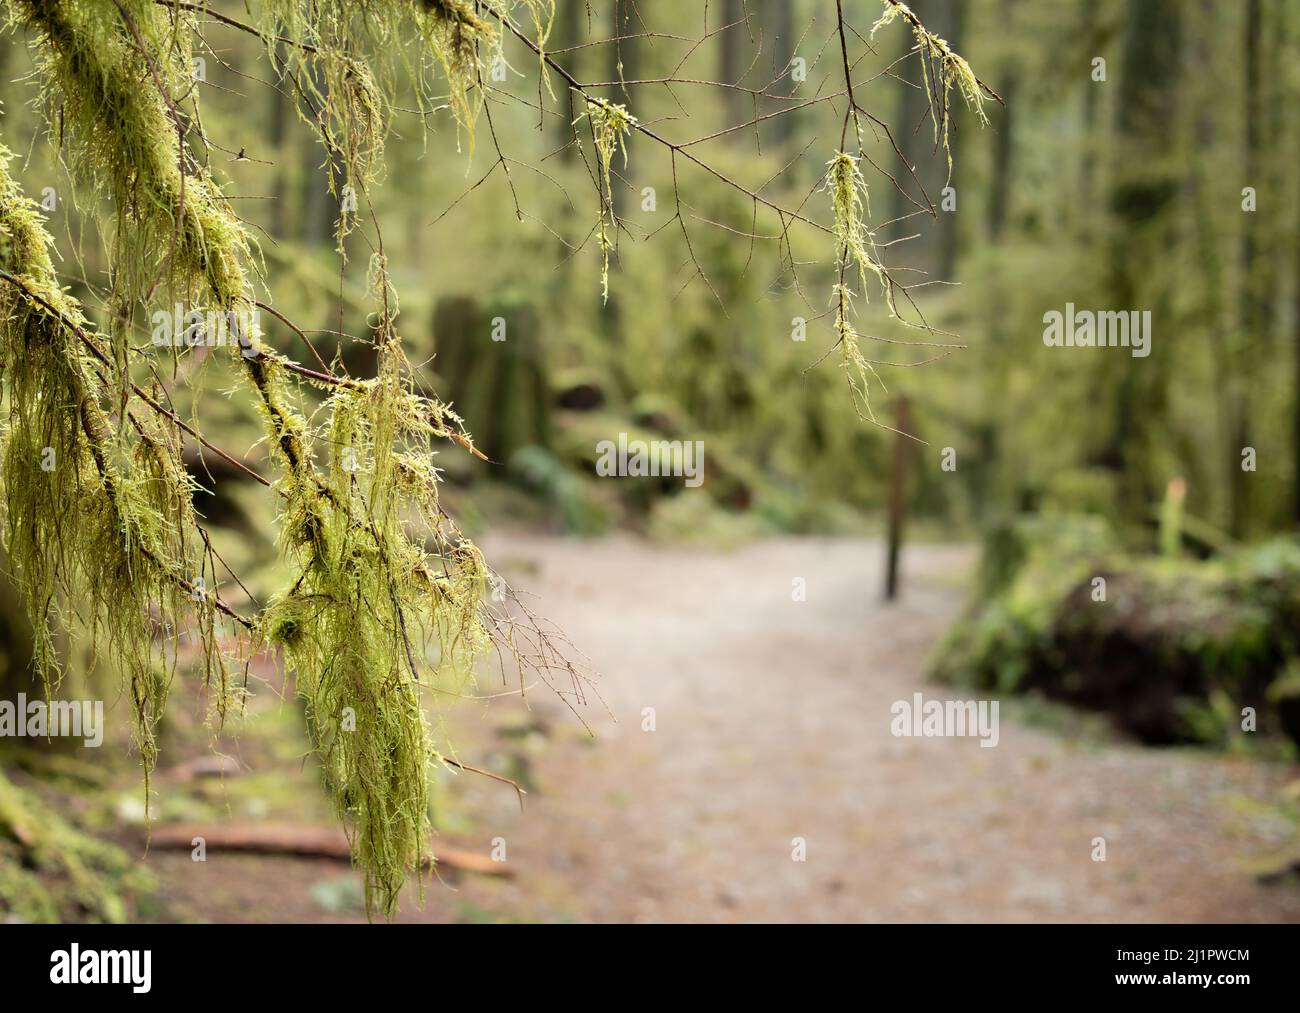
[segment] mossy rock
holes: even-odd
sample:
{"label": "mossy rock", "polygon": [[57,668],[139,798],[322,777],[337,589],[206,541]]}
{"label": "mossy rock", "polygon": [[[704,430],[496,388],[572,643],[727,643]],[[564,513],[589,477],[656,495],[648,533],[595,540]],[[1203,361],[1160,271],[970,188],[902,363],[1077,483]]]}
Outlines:
{"label": "mossy rock", "polygon": [[[1300,655],[1300,544],[1281,539],[1214,561],[1127,556],[1105,546],[1105,539],[1085,525],[1041,517],[1001,527],[990,540],[980,589],[962,619],[950,630],[932,664],[932,674],[941,680],[1001,692],[1037,691],[1050,698],[1108,713],[1119,728],[1150,744],[1220,739],[1232,730],[1224,726],[1211,736],[1204,715],[1255,707],[1261,732],[1283,732],[1300,743],[1300,694],[1280,690]],[[1231,701],[1232,707],[1210,706],[1214,700]],[[1059,538],[1044,539],[1055,528]]]}
{"label": "mossy rock", "polygon": [[17,783],[0,770],[0,920],[12,919],[27,922],[83,921],[120,923],[128,920],[130,900],[154,888],[152,878],[122,849],[87,833],[67,821],[31,787]]}

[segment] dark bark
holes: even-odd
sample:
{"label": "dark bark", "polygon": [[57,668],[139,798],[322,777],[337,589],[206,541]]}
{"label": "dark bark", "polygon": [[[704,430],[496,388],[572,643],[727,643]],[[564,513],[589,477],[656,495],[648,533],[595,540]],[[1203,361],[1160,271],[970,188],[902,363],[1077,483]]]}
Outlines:
{"label": "dark bark", "polygon": [[[1241,468],[1239,458],[1242,448],[1251,444],[1251,429],[1247,402],[1251,352],[1262,345],[1262,331],[1265,326],[1266,310],[1262,304],[1257,267],[1257,214],[1247,214],[1241,244],[1240,324],[1243,335],[1229,385],[1230,438],[1230,532],[1238,538],[1244,534],[1249,516],[1250,474]],[[1244,106],[1244,168],[1246,184],[1262,190],[1260,149],[1261,127],[1260,76],[1260,0],[1247,0],[1245,7],[1243,68],[1245,77]]]}
{"label": "dark bark", "polygon": [[[1008,218],[1010,199],[1010,185],[1014,168],[1015,115],[1020,79],[1020,68],[1016,57],[1007,57],[999,74],[998,89],[1006,103],[992,129],[993,166],[987,214],[987,233],[990,243],[996,243],[1002,238]],[[1003,0],[1001,18],[1010,20],[1016,0]]]}
{"label": "dark bark", "polygon": [[1182,45],[1180,0],[1130,0],[1123,42],[1113,151],[1112,182],[1109,204],[1116,226],[1110,250],[1110,299],[1114,310],[1150,309],[1155,332],[1149,358],[1133,359],[1121,349],[1110,350],[1100,380],[1118,391],[1113,425],[1097,462],[1118,472],[1124,508],[1138,513],[1156,498],[1156,480],[1148,466],[1158,436],[1155,429],[1166,416],[1168,369],[1174,354],[1168,343],[1176,339],[1167,326],[1171,302],[1167,285],[1152,277],[1173,240],[1168,214],[1180,190],[1179,171],[1170,156],[1178,140],[1178,98]]}
{"label": "dark bark", "polygon": [[[899,590],[899,567],[905,519],[908,472],[913,451],[912,440],[903,435],[897,435],[895,441],[889,488],[886,573],[884,600],[891,601],[897,597]],[[895,425],[900,434],[911,434],[910,404],[904,394],[898,398]]]}

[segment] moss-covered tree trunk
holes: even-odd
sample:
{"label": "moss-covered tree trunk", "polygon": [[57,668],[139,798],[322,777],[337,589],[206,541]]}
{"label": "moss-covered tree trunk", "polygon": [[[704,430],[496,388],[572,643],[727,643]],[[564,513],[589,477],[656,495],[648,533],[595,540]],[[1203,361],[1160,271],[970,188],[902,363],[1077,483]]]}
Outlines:
{"label": "moss-covered tree trunk", "polygon": [[500,299],[483,308],[471,297],[450,297],[439,300],[434,312],[435,370],[444,385],[440,388],[462,415],[483,420],[477,431],[478,446],[490,459],[505,464],[519,448],[551,445],[551,386],[540,333],[539,314],[529,302],[512,298]]}

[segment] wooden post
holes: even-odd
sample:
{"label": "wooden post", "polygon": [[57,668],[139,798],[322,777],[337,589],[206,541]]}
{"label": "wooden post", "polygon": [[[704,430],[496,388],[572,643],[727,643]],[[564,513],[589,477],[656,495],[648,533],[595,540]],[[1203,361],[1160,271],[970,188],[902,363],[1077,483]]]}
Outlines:
{"label": "wooden post", "polygon": [[885,601],[892,601],[897,597],[899,579],[898,568],[903,532],[906,500],[907,474],[912,451],[910,405],[905,395],[899,395],[896,404],[896,427],[897,433],[889,482],[886,576],[884,594]]}

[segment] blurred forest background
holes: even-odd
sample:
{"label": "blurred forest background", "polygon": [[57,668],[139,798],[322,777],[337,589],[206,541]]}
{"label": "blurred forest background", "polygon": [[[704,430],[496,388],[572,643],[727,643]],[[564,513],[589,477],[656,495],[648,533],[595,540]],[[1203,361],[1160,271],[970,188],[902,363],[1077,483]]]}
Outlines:
{"label": "blurred forest background", "polygon": [[[953,94],[952,175],[931,131],[910,33],[896,25],[865,41],[880,4],[848,0],[861,54],[859,103],[888,125],[917,177],[912,180],[883,132],[866,135],[867,152],[916,196],[918,180],[939,210],[931,218],[879,174],[868,173],[872,220],[887,263],[918,283],[913,295],[931,324],[966,347],[944,357],[881,343],[873,411],[917,441],[860,420],[843,378],[828,301],[835,269],[826,235],[781,224],[735,189],[635,133],[615,165],[614,202],[622,224],[603,302],[590,155],[571,144],[576,109],[553,77],[561,115],[539,116],[536,56],[518,46],[473,146],[447,115],[398,114],[382,183],[371,195],[400,299],[402,339],[433,390],[454,402],[490,463],[444,451],[445,505],[471,533],[489,532],[522,558],[507,534],[649,539],[644,559],[734,549],[737,568],[759,538],[853,545],[854,593],[876,608],[885,591],[888,543],[901,544],[901,601],[909,602],[909,555],[961,543],[971,554],[917,564],[950,594],[903,667],[967,690],[1046,697],[1106,714],[1127,742],[1205,746],[1241,762],[1268,831],[1264,875],[1277,878],[1299,858],[1293,745],[1300,733],[1300,321],[1300,3],[1288,0],[914,0],[909,6],[1005,100],[983,128]],[[820,188],[843,118],[834,0],[713,0],[561,0],[548,50],[577,78],[678,142],[769,199],[828,223],[830,199]],[[339,208],[317,142],[276,87],[260,41],[214,22],[201,75],[207,133],[230,150],[210,153],[242,215],[257,228],[274,306],[360,375],[374,368],[367,333],[366,239],[354,233],[343,265],[333,235]],[[24,918],[241,917],[240,902],[171,899],[139,883],[138,848],[34,839],[80,825],[130,843],[139,783],[59,754],[57,747],[7,750],[11,781],[1,781],[1,906]],[[28,195],[56,194],[49,216],[66,284],[89,307],[100,305],[108,263],[34,108],[33,64],[20,30],[0,44],[0,129]],[[283,814],[290,801],[271,774],[244,774],[261,806],[243,810],[233,771],[257,756],[293,767],[299,749],[272,720],[235,763],[196,754],[159,805],[164,822]],[[194,471],[212,491],[199,499],[225,557],[255,597],[276,587],[270,493],[211,459]],[[595,444],[619,435],[704,441],[707,481],[696,491],[678,480],[598,479]],[[1152,312],[1151,353],[1044,346],[1044,313],[1079,308]],[[211,393],[192,409],[222,446],[243,453],[258,437],[247,406]],[[27,687],[21,621],[8,606],[4,696]],[[356,915],[347,887],[303,873],[323,916]],[[876,298],[858,301],[861,332],[911,340]],[[169,729],[174,760],[204,733],[183,711]],[[477,826],[452,797],[437,823],[453,835]],[[498,741],[536,743],[542,718],[520,717]],[[567,907],[513,897],[511,916],[547,917]],[[1164,912],[1171,917],[1244,915],[1208,901]],[[296,336],[266,319],[271,341],[305,361]],[[528,747],[490,753],[527,777]],[[1279,918],[1300,912],[1294,897],[1257,913]],[[901,919],[929,910],[920,903],[876,912]],[[40,870],[41,888],[13,874],[22,865]],[[775,577],[787,592],[798,566]],[[48,786],[20,798],[13,784]],[[234,0],[211,7],[242,17]]]}

